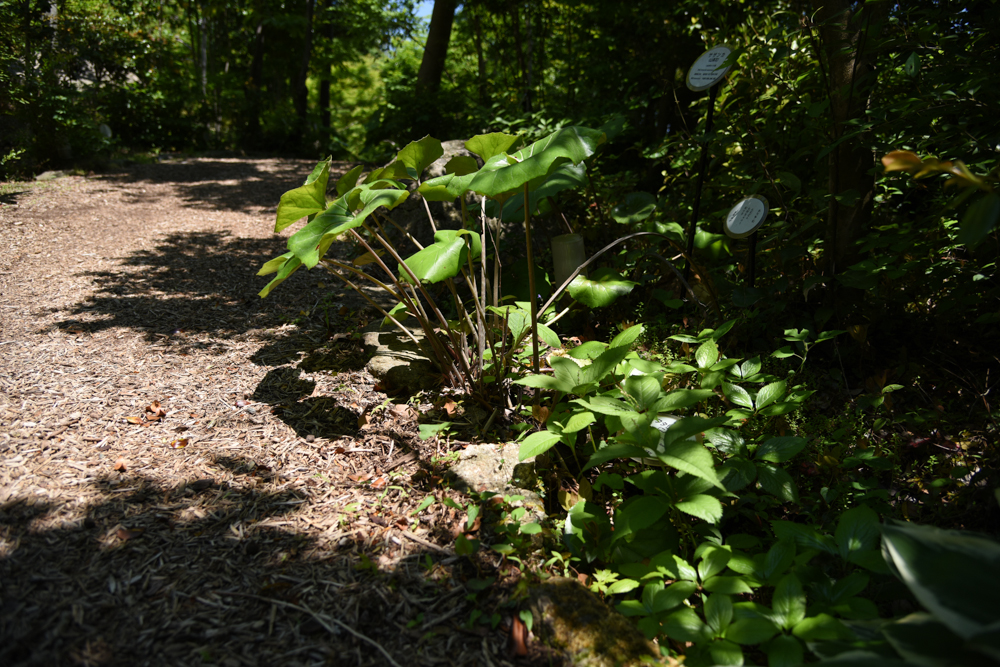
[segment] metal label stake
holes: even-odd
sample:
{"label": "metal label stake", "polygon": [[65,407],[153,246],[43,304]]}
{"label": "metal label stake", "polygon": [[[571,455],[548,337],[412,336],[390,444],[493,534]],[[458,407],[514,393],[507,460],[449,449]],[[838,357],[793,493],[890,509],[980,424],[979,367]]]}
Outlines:
{"label": "metal label stake", "polygon": [[693,255],[696,227],[699,215],[701,195],[707,164],[709,144],[708,137],[712,129],[714,111],[718,90],[715,86],[728,72],[731,66],[722,66],[734,49],[724,45],[719,45],[703,53],[689,69],[686,80],[687,87],[694,92],[710,89],[709,104],[705,127],[705,139],[701,150],[692,215],[687,234],[687,252],[689,260],[685,263],[684,272],[685,281],[690,277],[691,267],[690,259]]}
{"label": "metal label stake", "polygon": [[743,199],[730,209],[724,224],[724,230],[727,235],[735,239],[748,238],[747,284],[752,289],[755,285],[755,259],[757,236],[757,231],[762,225],[767,216],[769,208],[768,200],[760,195],[753,195]]}

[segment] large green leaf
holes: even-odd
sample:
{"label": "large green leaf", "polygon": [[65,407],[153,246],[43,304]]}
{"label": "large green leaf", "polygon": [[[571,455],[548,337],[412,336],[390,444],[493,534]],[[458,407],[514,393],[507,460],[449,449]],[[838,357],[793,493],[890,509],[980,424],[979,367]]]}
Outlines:
{"label": "large green leaf", "polygon": [[635,446],[621,443],[615,443],[599,449],[593,453],[584,466],[584,470],[597,466],[614,459],[623,458],[631,458],[644,457],[648,455],[645,450]]}
{"label": "large green leaf", "polygon": [[397,153],[397,161],[405,165],[407,174],[415,180],[419,180],[422,173],[428,166],[443,155],[443,149],[440,141],[428,136],[410,143]]}
{"label": "large green leaf", "polygon": [[[261,298],[266,297],[274,288],[302,266],[301,260],[290,253],[286,254],[267,263],[264,268],[268,269],[268,273],[277,270],[277,276],[273,279],[258,293]],[[277,260],[285,259],[279,266]]]}
{"label": "large green leaf", "polygon": [[514,147],[520,142],[522,137],[518,135],[512,135],[504,133],[490,133],[475,136],[465,142],[465,147],[471,152],[479,156],[485,162],[497,155],[509,152]]}
{"label": "large green leaf", "polygon": [[711,631],[692,608],[686,607],[670,614],[663,622],[663,630],[667,637],[684,642],[697,643],[711,639]]}
{"label": "large green leaf", "polygon": [[626,346],[612,347],[606,350],[593,359],[592,363],[585,367],[583,373],[583,380],[586,382],[600,382],[604,380],[608,374],[612,372],[618,365],[629,353],[629,348]]}
{"label": "large green leaf", "polygon": [[722,594],[714,594],[709,596],[705,602],[703,609],[706,622],[713,631],[716,636],[721,636],[732,620],[733,614],[733,607],[731,599],[728,595]]}
{"label": "large green leaf", "polygon": [[966,639],[985,631],[998,620],[996,601],[1000,598],[1000,544],[988,539],[971,534],[888,520],[882,528],[883,552],[899,576],[925,608],[953,632]]}
{"label": "large green leaf", "polygon": [[469,185],[469,189],[486,196],[495,198],[503,194],[514,194],[529,182],[549,174],[557,167],[566,162],[578,163],[593,155],[599,145],[606,140],[602,131],[578,127],[565,127],[519,151],[511,156],[509,160],[493,162],[499,155],[495,155],[487,161],[488,166],[492,161],[494,168],[485,167],[479,171]]}
{"label": "large green leaf", "polygon": [[[539,184],[529,183],[529,210],[532,215],[537,214],[541,202],[546,198],[568,189],[583,187],[586,183],[586,171],[584,165],[564,164],[548,175],[539,179]],[[500,217],[503,222],[524,221],[524,197],[522,191],[508,199],[503,205],[501,215],[497,215],[498,205],[492,201],[487,204],[487,215],[491,217]]]}
{"label": "large green leaf", "polygon": [[473,260],[478,259],[481,255],[482,247],[480,234],[474,231],[462,229],[460,230],[450,230],[446,229],[437,231],[434,235],[435,242],[451,242],[457,238],[468,237],[471,247]]}
{"label": "large green leaf", "polygon": [[340,197],[356,187],[360,176],[364,168],[364,164],[359,164],[347,172],[337,180],[336,185],[337,196]]}
{"label": "large green leaf", "polygon": [[610,305],[620,297],[628,294],[637,283],[625,279],[616,271],[609,267],[603,267],[592,273],[591,278],[580,274],[570,283],[567,289],[572,298],[591,308],[598,308]]}
{"label": "large green leaf", "polygon": [[326,191],[328,183],[330,163],[329,159],[318,164],[302,186],[285,193],[280,197],[276,218],[275,231],[279,232],[304,217],[318,213],[326,209]]}
{"label": "large green leaf", "polygon": [[651,409],[656,412],[666,412],[690,407],[714,395],[714,391],[707,389],[702,390],[688,389],[676,389],[658,400]]}
{"label": "large green leaf", "polygon": [[[458,237],[448,241],[440,241],[430,245],[404,260],[406,265],[421,282],[434,283],[456,276],[467,262],[468,256],[468,249],[464,240]],[[400,267],[400,278],[407,282],[413,282],[409,274]]]}

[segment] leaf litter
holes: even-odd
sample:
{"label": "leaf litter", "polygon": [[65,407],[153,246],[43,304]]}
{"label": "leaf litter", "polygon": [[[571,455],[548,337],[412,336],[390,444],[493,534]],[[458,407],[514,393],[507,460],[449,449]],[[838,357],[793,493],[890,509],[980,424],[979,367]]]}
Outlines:
{"label": "leaf litter", "polygon": [[[171,665],[209,662],[221,665],[508,665],[551,664],[525,655],[523,631],[509,620],[495,627],[467,621],[492,598],[465,585],[497,565],[488,554],[474,560],[455,555],[453,535],[472,532],[464,514],[426,498],[462,500],[460,494],[442,485],[437,458],[448,452],[437,438],[420,441],[415,420],[435,406],[389,405],[365,370],[354,329],[364,302],[331,288],[320,294],[305,271],[292,276],[281,299],[260,301],[254,267],[281,242],[271,231],[274,206],[283,192],[297,184],[306,162],[283,159],[246,159],[222,154],[211,158],[173,158],[102,175],[74,176],[24,188],[17,205],[0,208],[0,240],[8,249],[0,263],[0,544],[0,663],[7,665]],[[452,416],[456,405],[447,400],[438,416]]]}

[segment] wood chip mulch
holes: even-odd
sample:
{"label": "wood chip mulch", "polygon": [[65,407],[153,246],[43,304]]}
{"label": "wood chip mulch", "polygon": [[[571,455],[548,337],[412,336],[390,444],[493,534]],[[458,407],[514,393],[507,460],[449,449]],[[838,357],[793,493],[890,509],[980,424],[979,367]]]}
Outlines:
{"label": "wood chip mulch", "polygon": [[281,193],[300,184],[313,165],[309,161],[228,157],[173,158],[154,164],[131,164],[104,175],[68,176],[44,183],[4,184],[0,190],[0,555],[0,665],[523,665],[531,662],[511,656],[506,609],[494,606],[468,582],[489,577],[488,563],[454,555],[454,537],[466,516],[438,502],[417,512],[426,495],[460,497],[438,482],[448,443],[417,439],[415,416],[434,407],[395,402],[374,385],[359,344],[350,336],[371,313],[324,273],[299,271],[265,301],[256,296],[267,280],[254,275],[263,262],[283,252],[286,233],[273,234],[273,213]]}

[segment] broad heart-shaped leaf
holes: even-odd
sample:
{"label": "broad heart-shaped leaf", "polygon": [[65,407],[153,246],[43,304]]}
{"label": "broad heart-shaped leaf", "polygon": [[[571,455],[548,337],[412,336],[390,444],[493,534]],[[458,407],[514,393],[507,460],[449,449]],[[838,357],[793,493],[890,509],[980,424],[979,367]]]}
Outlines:
{"label": "broad heart-shaped leaf", "polygon": [[[457,237],[449,241],[439,241],[424,248],[405,260],[405,264],[409,267],[418,280],[429,283],[435,283],[456,276],[468,260],[468,249],[464,240]],[[400,267],[400,278],[407,282],[413,282],[409,274]]]}
{"label": "broad heart-shaped leaf", "polygon": [[273,279],[258,293],[261,298],[266,297],[276,286],[282,282],[296,270],[301,267],[302,263],[299,259],[289,252],[266,263],[257,275],[265,275],[277,271],[277,276]]}
{"label": "broad heart-shaped leaf", "polygon": [[276,217],[275,232],[279,232],[304,217],[318,213],[326,209],[326,191],[328,183],[330,159],[319,163],[307,179],[304,185],[283,194],[280,198]]}
{"label": "broad heart-shaped leaf", "polygon": [[519,461],[523,461],[527,459],[538,455],[545,452],[562,439],[559,434],[546,430],[536,432],[531,434],[520,444],[519,453]]}
{"label": "broad heart-shaped leaf", "polygon": [[[578,163],[593,155],[599,145],[606,140],[603,132],[586,128],[572,126],[563,128],[512,155],[507,164],[495,169],[487,169],[485,165],[476,175],[469,185],[469,189],[493,199],[502,194],[515,194],[524,184],[549,174],[553,169],[566,161]],[[486,162],[492,162],[499,154]]]}
{"label": "broad heart-shaped leaf", "polygon": [[708,495],[698,494],[674,504],[676,508],[685,513],[701,519],[709,523],[715,524],[722,518],[723,510],[721,503],[717,498]]}
{"label": "broad heart-shaped leaf", "polygon": [[875,512],[866,506],[862,505],[844,512],[841,516],[834,535],[841,557],[847,560],[852,560],[852,557],[861,552],[877,550],[880,531],[878,518]]}
{"label": "broad heart-shaped leaf", "polygon": [[397,153],[397,161],[405,165],[407,174],[415,180],[419,180],[422,173],[428,166],[443,155],[443,149],[440,141],[428,136],[410,143]]}
{"label": "broad heart-shaped leaf", "polygon": [[462,229],[463,230],[449,230],[446,229],[437,231],[434,235],[435,242],[450,242],[457,238],[468,237],[471,244],[472,254],[472,259],[475,260],[481,256],[481,251],[482,247],[480,234],[474,231]]}
{"label": "broad heart-shaped leaf", "polygon": [[755,459],[775,463],[783,462],[789,460],[802,450],[806,444],[806,439],[795,436],[782,436],[771,438],[765,442],[755,451]]}
{"label": "broad heart-shaped leaf", "polygon": [[475,136],[465,142],[465,147],[471,152],[479,156],[485,162],[496,155],[509,152],[513,148],[521,141],[522,137],[519,135],[512,135],[504,133],[490,133]]}
{"label": "broad heart-shaped leaf", "polygon": [[887,521],[882,529],[883,552],[897,574],[911,590],[922,605],[953,632],[967,639],[996,627],[997,618],[996,603],[1000,595],[1000,544],[976,535],[895,521]]}
{"label": "broad heart-shaped leaf", "polygon": [[783,629],[790,630],[806,616],[806,597],[800,581],[794,574],[788,574],[781,579],[775,588],[772,599],[772,608],[778,622]]}
{"label": "broad heart-shaped leaf", "polygon": [[636,402],[639,411],[644,411],[651,407],[657,401],[662,391],[659,380],[655,376],[645,375],[640,375],[627,378],[624,383],[625,392]]}
{"label": "broad heart-shaped leaf", "polygon": [[598,308],[610,305],[620,297],[629,293],[637,283],[626,280],[616,271],[608,267],[603,267],[592,273],[594,274],[590,277],[579,275],[568,285],[568,292],[573,299],[591,308]]}
{"label": "broad heart-shaped leaf", "polygon": [[620,224],[631,224],[641,222],[647,218],[652,214],[656,207],[657,202],[654,196],[645,192],[632,192],[625,196],[624,200],[612,208],[611,213],[612,217]]}
{"label": "broad heart-shaped leaf", "polygon": [[466,155],[456,155],[449,160],[445,166],[446,173],[453,174],[457,176],[463,176],[473,173],[479,169],[479,165],[473,157]]}
{"label": "broad heart-shaped leaf", "polygon": [[350,170],[337,180],[336,185],[337,196],[340,197],[356,187],[359,178],[364,168],[364,164],[359,164]]}
{"label": "broad heart-shaped leaf", "polygon": [[[337,200],[325,211],[317,216],[304,227],[289,238],[288,247],[309,268],[314,267],[326,252],[334,240],[344,232],[362,225],[375,208],[384,207],[391,210],[400,204],[408,195],[407,190],[389,189],[372,189],[368,186],[360,186],[343,197]],[[357,198],[358,205],[363,205],[362,210],[352,215],[349,209],[351,198]]]}
{"label": "broad heart-shaped leaf", "polygon": [[772,464],[762,463],[757,465],[758,473],[758,481],[765,490],[786,502],[797,502],[799,497],[795,482],[785,470]]}
{"label": "broad heart-shaped leaf", "polygon": [[[583,165],[563,164],[547,176],[537,179],[538,183],[533,182],[529,183],[529,209],[532,215],[537,214],[540,203],[546,198],[553,196],[564,190],[581,187],[586,184],[586,170]],[[524,202],[523,191],[510,197],[503,205],[501,215],[497,216],[498,204],[492,200],[487,203],[487,216],[492,217],[500,217],[503,222],[524,221]]]}

